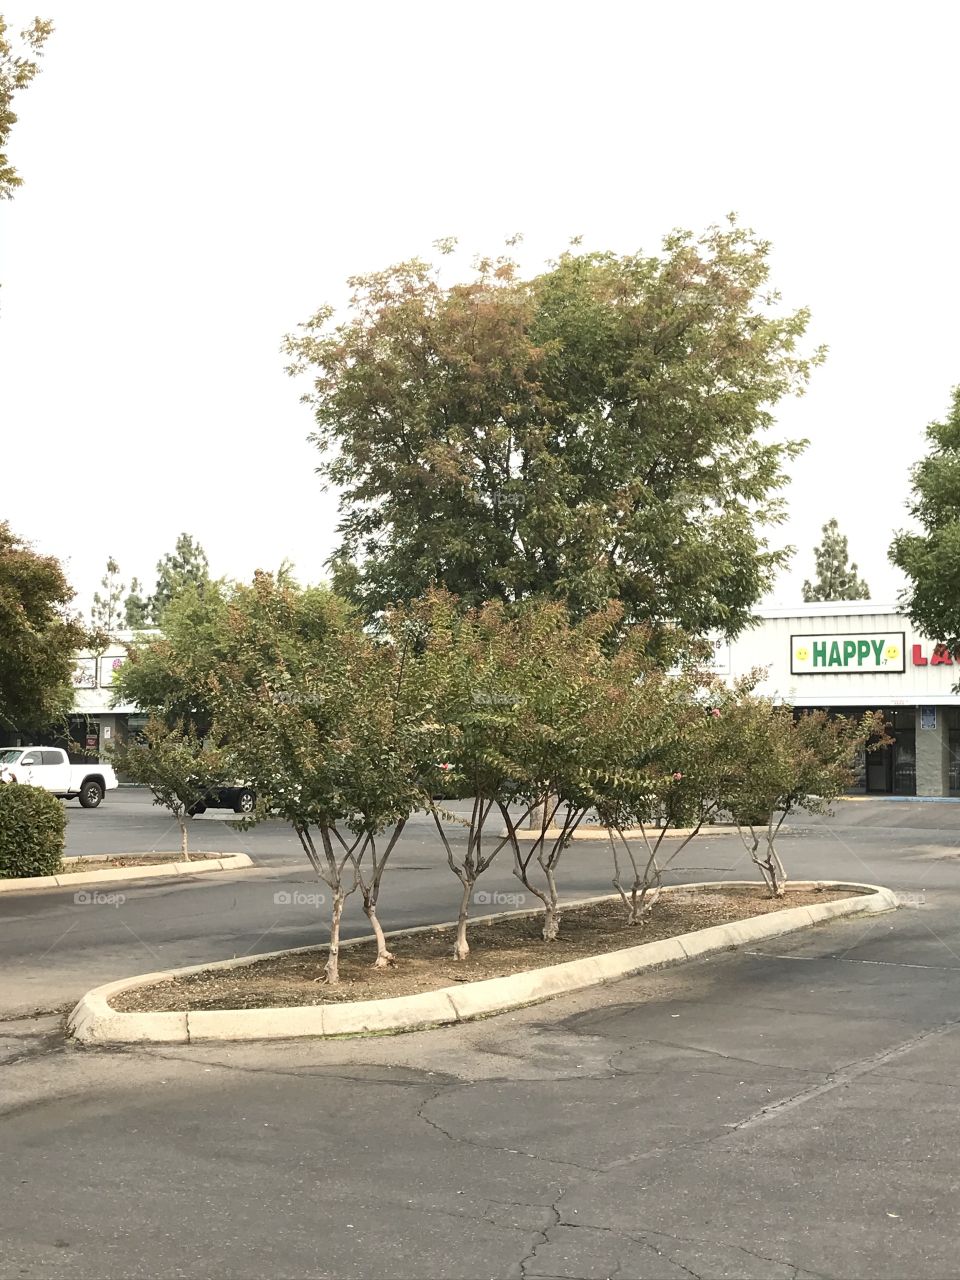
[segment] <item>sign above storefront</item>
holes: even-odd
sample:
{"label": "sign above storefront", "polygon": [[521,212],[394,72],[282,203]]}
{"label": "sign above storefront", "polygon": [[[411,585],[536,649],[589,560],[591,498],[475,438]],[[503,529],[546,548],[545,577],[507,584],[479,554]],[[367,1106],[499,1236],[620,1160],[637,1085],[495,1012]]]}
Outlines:
{"label": "sign above storefront", "polygon": [[791,674],[840,674],[901,673],[905,670],[905,632],[880,632],[791,635]]}
{"label": "sign above storefront", "polygon": [[[912,662],[914,666],[926,666],[953,665],[954,660],[945,645],[940,642],[931,646],[916,644],[912,645]],[[925,652],[925,646],[929,653],[929,658]]]}
{"label": "sign above storefront", "polygon": [[92,658],[75,659],[73,666],[72,682],[75,689],[96,689],[97,681],[96,660]]}

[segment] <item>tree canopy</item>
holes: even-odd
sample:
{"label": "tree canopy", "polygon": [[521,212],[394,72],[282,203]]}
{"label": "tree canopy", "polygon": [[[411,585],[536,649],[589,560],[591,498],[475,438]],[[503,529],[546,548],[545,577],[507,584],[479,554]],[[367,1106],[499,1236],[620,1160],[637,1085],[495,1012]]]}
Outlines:
{"label": "tree canopy", "polygon": [[189,587],[198,587],[210,582],[209,563],[205,552],[199,542],[184,532],[178,536],[173,553],[166,553],[156,566],[157,578],[153,594],[143,596],[143,584],[136,578],[131,579],[130,590],[124,602],[124,620],[127,627],[134,630],[159,625],[171,601]]}
{"label": "tree canopy", "polygon": [[18,50],[11,38],[9,26],[0,13],[0,199],[12,199],[16,189],[23,185],[23,180],[9,159],[6,150],[9,138],[17,117],[12,107],[15,96],[29,86],[39,71],[39,61],[43,53],[43,47],[53,28],[53,22],[36,18],[31,25],[20,33],[22,48]]}
{"label": "tree canopy", "polygon": [[913,623],[930,637],[943,641],[951,652],[960,650],[960,389],[954,388],[948,413],[942,421],[934,421],[925,429],[929,452],[912,470],[912,499],[907,510],[920,526],[920,531],[900,531],[894,536],[889,557],[907,576],[909,582],[901,601]]}
{"label": "tree canopy", "polygon": [[7,522],[0,522],[0,729],[27,729],[49,724],[69,710],[72,700],[72,674],[75,651],[82,646],[86,638],[81,622],[67,611],[74,594],[57,559],[39,554],[14,534]]}
{"label": "tree canopy", "polygon": [[859,577],[857,563],[849,563],[848,539],[840,533],[837,518],[831,518],[822,528],[822,541],[815,551],[816,578],[813,583],[806,579],[803,585],[803,599],[807,602],[870,599],[870,590],[866,582]]}
{"label": "tree canopy", "polygon": [[802,390],[822,352],[801,353],[808,312],[783,313],[769,281],[769,245],[733,222],[701,234],[673,232],[656,255],[569,251],[531,279],[510,258],[480,259],[470,280],[446,287],[440,268],[416,259],[354,280],[350,313],[337,324],[326,306],[287,340],[291,373],[309,372],[321,476],[341,489],[340,543],[331,561],[335,584],[371,617],[440,583],[471,607],[492,598],[510,605],[534,595],[563,600],[577,617],[619,598],[626,622],[669,620],[691,632],[739,631],[788,554],[768,543],[767,528],[781,520],[785,462],[803,446],[763,438],[779,399]]}

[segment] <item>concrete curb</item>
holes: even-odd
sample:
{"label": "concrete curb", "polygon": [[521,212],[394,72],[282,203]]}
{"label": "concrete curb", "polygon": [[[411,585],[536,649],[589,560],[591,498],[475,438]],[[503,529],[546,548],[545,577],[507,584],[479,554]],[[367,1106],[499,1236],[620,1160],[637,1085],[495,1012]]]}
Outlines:
{"label": "concrete curb", "polygon": [[[209,872],[237,870],[253,865],[251,857],[244,853],[235,853],[198,861],[180,861],[130,867],[118,867],[98,872],[68,872],[53,876],[0,879],[0,893],[53,888],[61,888],[167,876],[204,874]],[[80,860],[102,860],[100,856],[87,859],[63,859],[64,863]]]}
{"label": "concrete curb", "polygon": [[[609,838],[607,829],[594,826],[579,826],[571,837],[572,841],[601,841],[608,842]],[[696,833],[698,837],[713,834],[736,834],[738,828],[732,823],[717,823],[702,826]],[[688,828],[671,828],[664,834],[663,839],[685,838],[694,834],[696,829]],[[540,829],[523,828],[515,831],[517,839],[523,841],[541,839]],[[643,835],[639,828],[624,830],[623,835],[628,840],[635,840],[642,843]],[[546,830],[545,838],[548,843],[552,843],[562,835],[561,829],[551,827]],[[661,834],[661,828],[651,826],[647,831],[647,837],[653,844]],[[509,834],[505,831],[500,831],[497,838],[505,838]]]}
{"label": "concrete curb", "polygon": [[[794,883],[793,888],[845,888],[865,890],[861,895],[822,904],[785,909],[620,950],[498,978],[478,981],[409,996],[317,1006],[182,1012],[119,1012],[107,1003],[118,993],[190,973],[238,968],[275,956],[325,950],[321,947],[305,947],[126,978],[88,991],[69,1015],[67,1032],[85,1043],[115,1043],[229,1041],[381,1034],[422,1029],[491,1015],[679,961],[757,941],[844,916],[896,910],[898,899],[891,890],[879,886],[820,881]],[[725,885],[758,885],[754,880],[670,886],[666,894]],[[394,931],[387,936],[456,928],[449,924]],[[539,910],[492,914],[474,921],[539,914]],[[563,904],[566,909],[617,897],[605,895]],[[344,941],[342,948],[372,940],[366,937]]]}

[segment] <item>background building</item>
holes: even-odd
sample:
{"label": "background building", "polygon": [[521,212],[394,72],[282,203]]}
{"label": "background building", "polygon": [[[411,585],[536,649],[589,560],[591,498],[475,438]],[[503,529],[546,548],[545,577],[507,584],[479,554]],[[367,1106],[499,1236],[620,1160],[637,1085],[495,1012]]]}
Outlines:
{"label": "background building", "polygon": [[916,631],[896,607],[865,601],[844,601],[757,610],[757,623],[728,646],[718,645],[715,664],[719,673],[733,677],[747,674],[753,667],[767,670],[757,691],[798,708],[820,708],[854,715],[869,709],[884,711],[894,740],[893,745],[867,754],[862,768],[861,787],[869,793],[930,796],[960,795],[960,697],[954,687],[960,679],[960,661],[941,645]]}

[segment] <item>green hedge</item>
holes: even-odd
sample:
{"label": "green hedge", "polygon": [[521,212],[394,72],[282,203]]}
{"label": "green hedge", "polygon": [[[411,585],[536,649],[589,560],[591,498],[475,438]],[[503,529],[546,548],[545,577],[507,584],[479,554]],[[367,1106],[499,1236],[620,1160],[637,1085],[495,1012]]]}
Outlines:
{"label": "green hedge", "polygon": [[0,784],[0,878],[28,877],[57,874],[62,871],[66,821],[63,805],[56,797],[36,787],[11,782]]}

